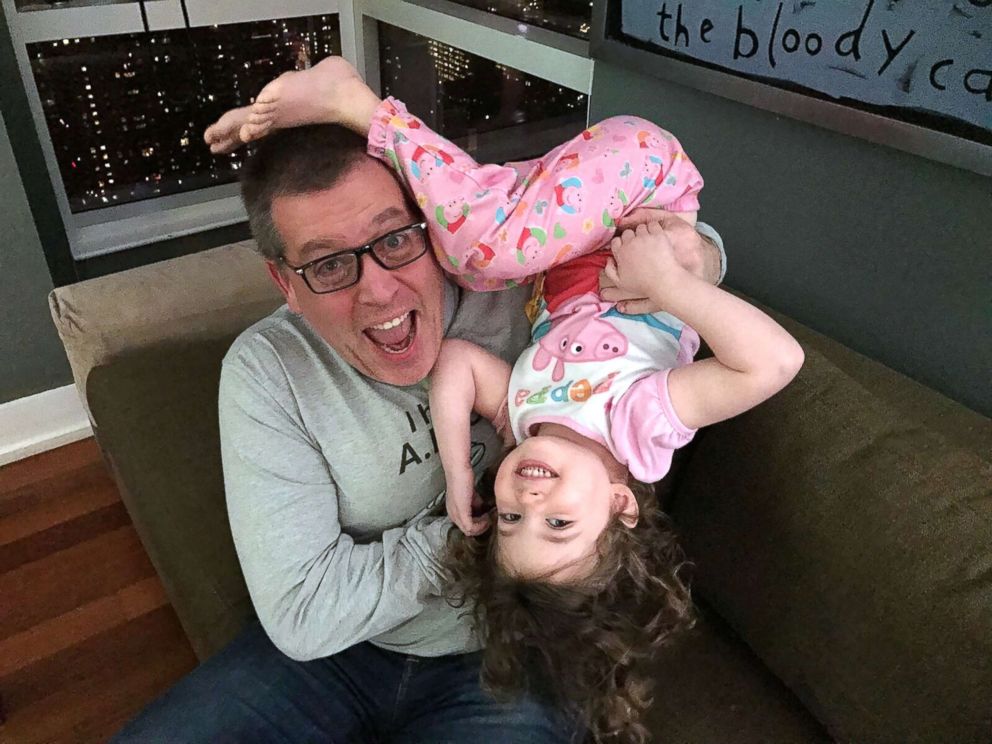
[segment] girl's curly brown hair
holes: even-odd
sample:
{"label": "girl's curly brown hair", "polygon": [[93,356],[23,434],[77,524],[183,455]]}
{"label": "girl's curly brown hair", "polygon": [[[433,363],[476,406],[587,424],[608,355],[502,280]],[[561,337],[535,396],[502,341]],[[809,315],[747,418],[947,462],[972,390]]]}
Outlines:
{"label": "girl's curly brown hair", "polygon": [[[652,681],[645,667],[658,649],[693,622],[689,589],[680,574],[686,563],[667,518],[658,510],[653,488],[633,481],[630,485],[641,507],[637,527],[625,527],[615,515],[597,541],[598,560],[590,574],[558,583],[541,577],[528,578],[507,574],[498,561],[496,522],[481,536],[467,537],[457,529],[451,532],[444,561],[447,572],[445,595],[450,604],[469,610],[484,644],[481,676],[484,687],[502,700],[526,693],[542,698],[578,717],[596,742],[646,742],[649,732],[639,720],[649,704]],[[497,465],[490,468],[480,487],[484,500],[489,499]]]}

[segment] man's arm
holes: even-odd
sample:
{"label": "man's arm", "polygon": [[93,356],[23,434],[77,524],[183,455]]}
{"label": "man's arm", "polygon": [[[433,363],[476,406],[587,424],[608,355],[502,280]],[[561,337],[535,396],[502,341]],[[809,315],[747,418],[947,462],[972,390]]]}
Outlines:
{"label": "man's arm", "polygon": [[[436,556],[445,541],[451,522],[444,517],[421,517],[383,533],[380,541],[358,544],[340,529],[337,489],[322,454],[300,424],[288,402],[277,400],[268,388],[289,387],[288,381],[260,381],[234,359],[223,366],[219,399],[221,442],[229,516],[235,544],[256,612],[274,644],[290,657],[301,660],[325,657],[399,626],[422,611],[424,595],[438,594],[440,571]],[[374,488],[375,474],[369,474],[370,488]]]}

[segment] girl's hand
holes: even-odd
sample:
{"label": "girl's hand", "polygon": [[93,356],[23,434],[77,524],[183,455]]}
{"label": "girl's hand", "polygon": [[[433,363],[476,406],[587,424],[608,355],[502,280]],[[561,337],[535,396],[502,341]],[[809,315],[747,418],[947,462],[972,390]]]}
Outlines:
{"label": "girl's hand", "polygon": [[487,530],[490,523],[487,515],[473,516],[473,509],[479,505],[475,490],[474,474],[470,467],[456,473],[446,474],[446,507],[449,518],[465,534],[470,536],[480,534]]}
{"label": "girl's hand", "polygon": [[[619,222],[619,228],[634,230],[638,225],[650,222],[656,222],[661,224],[673,249],[677,262],[690,273],[713,285],[717,283],[720,272],[720,258],[718,249],[684,219],[660,209],[652,208],[638,208]],[[663,309],[649,298],[620,285],[604,271],[599,277],[599,294],[604,301],[616,303],[620,312],[631,314],[653,313]]]}
{"label": "girl's hand", "polygon": [[659,298],[666,296],[665,288],[673,282],[684,281],[691,275],[680,265],[665,227],[659,223],[639,224],[634,230],[625,230],[622,235],[613,239],[610,245],[614,259],[605,269],[606,276],[617,286],[638,296],[648,298],[658,303]]}

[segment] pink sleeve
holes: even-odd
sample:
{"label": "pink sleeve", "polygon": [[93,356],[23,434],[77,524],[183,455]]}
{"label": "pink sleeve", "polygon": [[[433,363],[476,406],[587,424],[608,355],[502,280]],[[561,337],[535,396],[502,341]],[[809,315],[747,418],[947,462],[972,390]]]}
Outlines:
{"label": "pink sleeve", "polygon": [[645,483],[653,483],[662,479],[669,471],[674,450],[687,444],[693,437],[696,430],[686,428],[678,417],[672,406],[668,389],[668,377],[670,370],[663,370],[640,379],[631,386],[614,407],[610,415],[611,436],[618,459],[626,464],[634,478]]}

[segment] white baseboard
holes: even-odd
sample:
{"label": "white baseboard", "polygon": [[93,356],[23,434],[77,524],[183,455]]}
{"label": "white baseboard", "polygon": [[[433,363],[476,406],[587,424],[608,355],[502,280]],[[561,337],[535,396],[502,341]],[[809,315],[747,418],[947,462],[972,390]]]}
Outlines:
{"label": "white baseboard", "polygon": [[88,417],[80,401],[74,385],[69,385],[5,403],[0,405],[0,466],[83,439],[93,434]]}

